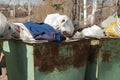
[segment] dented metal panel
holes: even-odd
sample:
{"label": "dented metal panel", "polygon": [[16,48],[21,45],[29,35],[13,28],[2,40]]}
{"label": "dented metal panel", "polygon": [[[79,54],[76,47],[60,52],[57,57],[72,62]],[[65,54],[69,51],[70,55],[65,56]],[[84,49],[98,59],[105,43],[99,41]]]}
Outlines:
{"label": "dented metal panel", "polygon": [[105,38],[107,39],[102,39],[101,41],[102,45],[99,51],[99,57],[98,60],[99,58],[98,65],[98,80],[120,80],[120,75],[119,77],[120,71],[120,39],[118,38]]}

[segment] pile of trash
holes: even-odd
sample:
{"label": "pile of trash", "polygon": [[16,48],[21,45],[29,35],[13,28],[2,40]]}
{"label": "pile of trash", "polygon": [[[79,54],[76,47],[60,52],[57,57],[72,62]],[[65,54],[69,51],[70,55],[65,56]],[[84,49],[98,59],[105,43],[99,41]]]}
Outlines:
{"label": "pile of trash", "polygon": [[120,38],[120,18],[116,15],[118,14],[112,14],[114,15],[110,16],[105,20],[101,23],[101,26],[94,25],[90,27],[86,28],[85,28],[82,30],[78,32],[78,30],[73,37],[75,39],[76,38],[80,39],[79,38],[89,37],[93,37],[106,38]]}
{"label": "pile of trash", "polygon": [[33,22],[29,21],[31,22],[19,23],[9,23],[8,24],[7,19],[1,12],[0,15],[0,38],[7,39],[13,39],[28,40],[41,40],[56,41],[62,41],[66,39],[66,37],[68,37],[72,36],[73,32],[74,32],[74,28],[70,19],[65,15],[61,15],[56,13],[57,14],[52,14],[48,15],[43,23]]}
{"label": "pile of trash", "polygon": [[109,24],[104,28],[104,33],[105,31],[106,36],[108,36],[112,38],[120,38],[120,18],[117,19]]}
{"label": "pile of trash", "polygon": [[43,23],[33,22],[18,23],[10,23],[8,22],[6,17],[1,13],[0,14],[0,38],[7,39],[12,39],[29,40],[40,40],[57,41],[63,41],[67,39],[65,38],[69,38],[70,40],[79,39],[87,37],[106,37],[104,36],[111,37],[120,37],[120,20],[119,18],[115,19],[116,20],[112,22],[103,27],[97,26],[98,25],[93,25],[89,27],[83,29],[79,31],[79,30],[76,31],[74,27],[70,18],[65,15],[61,15],[57,13],[53,14],[48,14]]}
{"label": "pile of trash", "polygon": [[81,39],[87,37],[104,37],[105,35],[103,31],[99,26],[95,25],[93,25],[93,26],[85,28],[80,31],[78,31],[74,34],[73,39]]}

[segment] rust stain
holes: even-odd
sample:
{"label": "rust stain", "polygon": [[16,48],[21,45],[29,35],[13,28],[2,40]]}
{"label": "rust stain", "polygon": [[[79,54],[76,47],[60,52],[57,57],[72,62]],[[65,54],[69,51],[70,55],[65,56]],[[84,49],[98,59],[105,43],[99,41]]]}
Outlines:
{"label": "rust stain", "polygon": [[81,45],[74,44],[73,47],[74,52],[73,59],[73,66],[77,68],[84,66],[87,62],[88,53],[90,48],[91,47],[85,44],[81,44]]}
{"label": "rust stain", "polygon": [[[56,68],[60,71],[62,71],[68,67],[68,66],[72,65],[76,68],[78,68],[84,66],[87,62],[88,55],[90,47],[89,42],[83,43],[85,42],[81,43],[83,42],[76,42],[74,43],[53,43],[49,44],[51,43],[45,44],[44,43],[43,48],[39,47],[41,46],[36,46],[34,47],[34,51],[35,67],[36,65],[39,69],[39,71],[44,72],[50,72],[54,71],[55,67]],[[60,56],[59,51],[60,47],[62,47],[66,46],[67,44],[67,48],[65,48],[66,52],[65,53],[67,53],[67,56],[61,55]],[[71,52],[73,52],[73,55],[71,55]],[[62,53],[64,54],[64,52]]]}
{"label": "rust stain", "polygon": [[54,43],[55,44],[46,44],[42,46],[44,46],[41,51],[41,47],[37,46],[39,47],[34,47],[34,51],[35,59],[34,57],[35,61],[35,66],[38,66],[39,67],[39,71],[46,72],[47,71],[52,72],[54,69],[55,62],[54,61],[56,57],[58,54],[59,49],[59,45]]}
{"label": "rust stain", "polygon": [[46,57],[48,58],[43,57],[38,61],[39,71],[46,72],[47,71],[52,72],[54,69],[54,63],[52,57]]}
{"label": "rust stain", "polygon": [[90,51],[88,55],[88,63],[96,63],[98,61],[96,61],[98,56],[97,52],[98,54],[100,47],[99,45],[91,45],[90,47]]}
{"label": "rust stain", "polygon": [[102,61],[105,62],[109,62],[111,57],[111,54],[109,50],[104,50],[106,51],[102,51]]}

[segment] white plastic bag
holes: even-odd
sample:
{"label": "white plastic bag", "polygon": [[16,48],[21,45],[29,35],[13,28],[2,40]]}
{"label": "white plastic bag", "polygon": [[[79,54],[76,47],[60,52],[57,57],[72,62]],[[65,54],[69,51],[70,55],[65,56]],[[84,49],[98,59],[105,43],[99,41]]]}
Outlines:
{"label": "white plastic bag", "polygon": [[57,30],[63,35],[67,37],[68,37],[73,35],[74,29],[72,22],[66,15],[61,15],[57,13],[53,14],[46,15],[48,16],[45,18],[44,23],[51,25],[55,30]]}
{"label": "white plastic bag", "polygon": [[35,40],[32,35],[29,31],[25,26],[23,23],[14,23],[11,25],[12,31],[12,35],[11,33],[12,38],[24,40]]}
{"label": "white plastic bag", "polygon": [[103,37],[104,35],[103,31],[99,26],[95,25],[91,26],[93,27],[86,28],[81,31],[84,36],[90,36],[97,37],[95,36]]}
{"label": "white plastic bag", "polygon": [[73,36],[72,38],[75,39],[83,39],[85,37],[82,33],[82,32],[77,31]]}
{"label": "white plastic bag", "polygon": [[8,24],[7,19],[1,12],[0,14],[0,38],[11,38],[9,36],[10,26]]}

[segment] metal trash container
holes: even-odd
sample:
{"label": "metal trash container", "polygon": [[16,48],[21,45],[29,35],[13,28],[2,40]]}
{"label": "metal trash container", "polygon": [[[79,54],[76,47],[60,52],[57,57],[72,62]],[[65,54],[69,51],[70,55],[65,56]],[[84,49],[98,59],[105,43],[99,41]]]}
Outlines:
{"label": "metal trash container", "polygon": [[27,41],[21,42],[23,41],[18,41],[14,40],[4,41],[3,46],[3,48],[5,51],[6,65],[8,77],[8,80],[84,80],[85,76],[85,72],[87,61],[87,59],[90,47],[90,40],[88,39],[83,39],[85,40],[62,42],[55,42],[39,41],[35,41],[29,42],[31,41]]}
{"label": "metal trash container", "polygon": [[101,39],[101,41],[102,45],[99,51],[98,64],[98,80],[120,80],[120,75],[119,77],[120,73],[120,38],[105,38]]}

